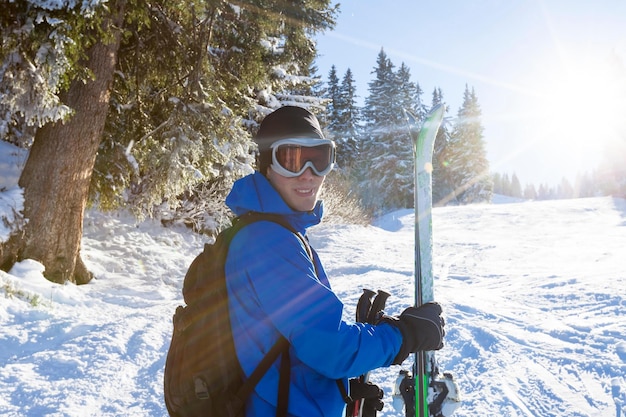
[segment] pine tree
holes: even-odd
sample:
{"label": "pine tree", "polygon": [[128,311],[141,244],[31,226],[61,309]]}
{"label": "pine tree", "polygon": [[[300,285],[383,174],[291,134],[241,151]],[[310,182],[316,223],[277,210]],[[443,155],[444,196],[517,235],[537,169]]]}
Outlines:
{"label": "pine tree", "polygon": [[[236,5],[224,2],[181,1],[127,2],[119,0],[99,9],[86,19],[78,9],[59,1],[46,10],[28,2],[13,3],[3,10],[0,89],[2,93],[21,90],[36,94],[11,96],[11,101],[0,102],[0,112],[18,132],[25,123],[37,126],[36,138],[43,137],[61,126],[50,123],[62,120],[78,124],[67,138],[97,145],[74,159],[60,153],[54,141],[41,140],[41,151],[30,153],[65,164],[63,172],[79,169],[80,173],[67,177],[85,179],[88,186],[77,185],[56,174],[55,168],[40,168],[34,178],[24,169],[25,207],[34,207],[49,220],[42,223],[46,241],[63,243],[67,248],[46,247],[44,264],[55,281],[74,280],[73,264],[80,267],[79,248],[85,193],[90,190],[91,201],[107,208],[129,204],[144,213],[159,215],[164,208],[180,207],[182,197],[193,197],[197,186],[217,190],[219,202],[235,179],[252,169],[250,133],[264,114],[288,101],[321,108],[306,95],[314,83],[312,63],[316,54],[312,35],[333,26],[337,8],[328,1],[304,0],[287,5],[283,2],[254,0]],[[48,192],[62,196],[61,190],[75,192],[76,200],[66,212],[74,216],[71,224],[64,223],[66,216],[55,216],[37,178],[55,179],[55,188]],[[90,112],[103,101],[94,100],[70,109],[71,96],[80,97],[94,74],[98,83],[105,86],[91,97],[104,97],[105,111]],[[104,56],[118,63],[111,68],[112,85],[107,74],[98,73],[89,58]],[[91,54],[93,46],[112,44],[121,33],[119,50],[103,55]],[[115,12],[122,18],[107,30],[92,31]],[[18,243],[9,250],[0,252],[17,259],[22,250]],[[36,233],[26,238],[32,246],[38,246]],[[87,281],[87,271],[81,270],[75,280]],[[100,120],[105,121],[104,133],[100,135]],[[63,260],[66,264],[56,264],[48,259]]]}
{"label": "pine tree", "polygon": [[338,125],[340,122],[339,114],[342,106],[340,94],[339,78],[338,78],[335,65],[332,65],[328,75],[327,87],[324,93],[328,101],[325,114],[326,114],[325,120],[327,121],[327,129],[331,135],[331,139],[335,139],[335,133],[339,131]]}
{"label": "pine tree", "polygon": [[[118,116],[108,119],[107,130],[99,153],[92,188],[92,199],[107,208],[125,204],[140,214],[167,216],[185,216],[189,198],[197,203],[221,201],[234,180],[252,171],[253,145],[250,140],[259,120],[275,108],[285,104],[301,105],[317,112],[323,107],[320,100],[310,98],[316,82],[314,62],[315,52],[309,33],[332,26],[333,10],[325,9],[328,4],[305,1],[299,6],[285,9],[282,3],[252,1],[238,6],[229,3],[192,1],[188,2],[159,2],[150,7],[134,11],[136,19],[131,20],[129,30],[134,36],[128,38],[121,50],[110,113]],[[221,204],[212,203],[220,212],[210,209],[200,210],[200,219],[183,221],[201,225],[215,216],[225,223],[230,215]],[[208,224],[209,233],[214,232],[213,225]],[[117,190],[129,190],[123,195]]]}
{"label": "pine tree", "polygon": [[411,140],[407,132],[404,117],[404,108],[412,109],[416,106],[414,94],[417,90],[415,84],[410,81],[410,70],[403,63],[397,73],[382,48],[377,58],[377,65],[374,71],[376,78],[369,83],[369,94],[365,101],[364,116],[366,124],[362,138],[363,148],[363,171],[367,176],[363,184],[366,204],[377,210],[412,206],[413,201],[413,165]]}
{"label": "pine tree", "polygon": [[450,169],[455,188],[455,193],[459,202],[465,204],[491,201],[493,184],[489,174],[489,165],[486,156],[485,146],[482,133],[483,129],[480,118],[481,112],[477,97],[474,90],[466,86],[463,103],[459,110],[455,126],[450,138]]}
{"label": "pine tree", "polygon": [[389,105],[392,101],[391,97],[394,80],[394,67],[382,48],[377,57],[373,80],[368,83],[369,94],[365,97],[365,104],[363,111],[365,125],[361,140],[361,152],[358,170],[358,175],[361,181],[360,186],[364,204],[368,207],[380,209],[385,204],[386,196],[379,193],[386,188],[384,182],[384,171],[389,170],[393,171],[395,167],[385,166],[384,154],[388,152],[388,144],[385,138],[388,133],[389,111]]}
{"label": "pine tree", "polygon": [[325,116],[329,137],[333,139],[336,143],[337,149],[337,164],[339,169],[346,169],[352,166],[358,154],[358,143],[360,112],[356,102],[356,88],[354,84],[354,79],[351,70],[348,68],[340,83],[334,64],[329,72],[325,96],[328,101]]}
{"label": "pine tree", "polygon": [[501,187],[501,192],[503,195],[510,196],[512,195],[512,183],[508,173],[506,173],[502,176]]}
{"label": "pine tree", "polygon": [[406,123],[404,113],[404,109],[410,109],[414,111],[421,103],[420,99],[417,95],[419,91],[415,83],[411,81],[411,75],[409,67],[404,63],[402,63],[396,73],[396,85],[395,89],[397,96],[392,105],[392,110],[395,116],[392,120],[393,125],[389,127],[392,133],[391,139],[391,148],[395,156],[396,162],[395,161],[396,169],[392,178],[395,180],[395,189],[391,191],[397,195],[391,201],[395,201],[395,207],[411,207],[414,203],[414,168],[412,140],[406,129]]}
{"label": "pine tree", "polygon": [[421,90],[418,84],[411,81],[411,77],[410,68],[403,62],[396,73],[398,87],[397,88],[398,102],[397,106],[403,115],[402,110],[405,109],[409,110],[418,118],[418,122],[422,120],[424,115],[421,103]]}
{"label": "pine tree", "polygon": [[[31,23],[19,29],[19,35],[8,33],[9,57],[2,49],[3,70],[12,72],[17,78],[10,77],[9,84],[21,80],[10,88],[38,89],[35,80],[29,77],[37,72],[37,65],[43,71],[42,83],[55,82],[61,84],[46,85],[43,97],[51,94],[57,96],[49,102],[42,102],[43,98],[34,93],[35,100],[14,102],[17,112],[32,111],[31,123],[38,125],[29,155],[18,183],[24,190],[24,217],[28,219],[21,234],[14,234],[5,247],[0,247],[0,266],[9,267],[16,261],[27,258],[37,260],[45,266],[45,278],[61,284],[69,281],[79,284],[90,282],[92,276],[81,259],[80,252],[84,210],[88,199],[89,185],[108,110],[108,100],[121,39],[126,1],[112,1],[107,7],[99,6],[85,10],[93,15],[91,19],[85,19],[82,14],[64,7],[54,11],[40,9],[36,6],[22,4],[2,12],[9,14],[9,27],[23,21]],[[73,114],[49,116],[50,108],[72,109]],[[76,43],[70,46],[66,43],[71,36],[76,36]],[[7,88],[7,80],[0,76],[3,81],[2,90]],[[52,77],[47,71],[63,71]],[[49,61],[56,59],[64,61],[62,65]],[[12,119],[10,123],[20,123],[18,119]],[[36,25],[34,15],[41,19]],[[77,77],[65,78],[69,74]]]}
{"label": "pine tree", "polygon": [[[433,154],[433,174],[432,178],[433,184],[433,205],[445,205],[451,201],[456,202],[456,197],[454,183],[450,166],[451,150],[450,143],[450,128],[448,118],[444,118],[436,137]],[[432,96],[432,107],[444,103],[443,94],[441,88],[434,88]]]}
{"label": "pine tree", "polygon": [[534,185],[532,184],[527,184],[524,189],[523,197],[526,199],[531,200],[536,200],[538,195]]}
{"label": "pine tree", "polygon": [[335,131],[335,137],[337,141],[338,151],[338,163],[340,168],[349,168],[353,166],[359,154],[359,140],[360,110],[357,105],[357,98],[355,81],[353,77],[352,71],[348,68],[342,79],[339,91],[339,96],[340,110],[338,116],[338,120]]}
{"label": "pine tree", "polygon": [[496,194],[502,194],[502,174],[498,173],[494,173],[492,176],[493,186],[493,193]]}
{"label": "pine tree", "polygon": [[557,198],[562,199],[570,199],[575,197],[574,192],[574,188],[571,184],[569,180],[567,178],[563,177],[558,187],[557,192]]}
{"label": "pine tree", "polygon": [[551,199],[551,192],[550,187],[546,184],[541,183],[538,189],[537,196],[537,200],[547,200]]}
{"label": "pine tree", "polygon": [[516,174],[514,172],[511,178],[511,185],[510,196],[518,198],[522,198],[522,189],[521,184]]}
{"label": "pine tree", "polygon": [[374,71],[374,79],[368,83],[368,95],[365,99],[363,114],[367,127],[368,133],[381,128],[389,123],[389,118],[393,116],[390,107],[394,100],[395,88],[395,81],[394,66],[382,48],[377,57],[376,64]]}

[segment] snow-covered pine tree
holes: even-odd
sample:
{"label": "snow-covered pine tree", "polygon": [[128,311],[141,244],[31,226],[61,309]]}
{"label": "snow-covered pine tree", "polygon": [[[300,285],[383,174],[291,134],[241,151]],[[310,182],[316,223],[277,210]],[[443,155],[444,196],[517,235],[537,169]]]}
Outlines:
{"label": "snow-covered pine tree", "polygon": [[77,39],[79,27],[84,31],[89,27],[87,15],[93,19],[97,4],[83,7],[83,14],[64,13],[62,6],[56,11],[54,6],[42,9],[37,2],[3,2],[0,17],[0,30],[2,34],[2,42],[0,47],[0,139],[28,148],[32,142],[36,129],[49,122],[54,122],[65,119],[72,113],[72,109],[62,103],[58,95],[60,90],[66,87],[72,78],[86,77],[84,72],[73,71],[73,65],[79,57],[77,52],[85,50],[87,42],[82,32],[82,39]]}
{"label": "snow-covered pine tree", "polygon": [[364,120],[369,130],[374,130],[375,127],[382,125],[390,114],[389,105],[392,101],[394,78],[394,66],[387,56],[382,47],[376,59],[376,65],[374,69],[374,79],[368,83],[368,96],[365,97],[363,112]]}
{"label": "snow-covered pine tree", "polygon": [[421,102],[420,90],[415,83],[411,81],[411,77],[410,68],[403,62],[398,69],[396,73],[396,80],[397,104],[395,108],[398,113],[397,117],[394,119],[395,129],[390,129],[394,134],[395,138],[392,142],[395,148],[394,150],[397,160],[397,169],[395,175],[397,189],[393,191],[397,193],[396,201],[397,207],[411,207],[414,203],[414,156],[411,139],[407,132],[404,109],[418,110],[417,114],[418,122],[422,119],[424,114],[419,114]]}
{"label": "snow-covered pine tree", "polygon": [[350,170],[358,156],[360,150],[358,140],[360,132],[360,110],[357,104],[357,98],[355,81],[352,72],[349,67],[345,72],[338,90],[336,120],[332,130],[334,138],[337,142],[338,152],[337,156],[339,169]]}
{"label": "snow-covered pine tree", "polygon": [[403,110],[416,108],[418,101],[415,95],[418,90],[415,84],[410,80],[410,69],[403,63],[397,73],[394,69],[394,65],[388,58],[382,48],[377,58],[377,65],[374,70],[375,78],[369,84],[369,94],[366,98],[363,112],[365,123],[365,130],[362,136],[362,187],[365,203],[376,210],[405,207],[411,207],[413,200],[413,162],[411,141],[407,133]]}
{"label": "snow-covered pine tree", "polygon": [[[107,116],[108,100],[122,34],[120,28],[124,22],[125,1],[112,1],[108,8],[98,4],[86,6],[80,12],[65,5],[47,5],[19,3],[3,9],[3,44],[1,59],[0,91],[24,89],[29,98],[4,101],[2,105],[14,106],[6,119],[10,124],[31,123],[38,126],[19,183],[24,191],[24,217],[28,219],[21,233],[14,234],[0,249],[0,265],[7,269],[20,259],[34,259],[45,265],[45,277],[54,282],[63,283],[67,281],[82,284],[91,281],[92,275],[81,260],[80,251],[84,209],[87,202],[92,171]],[[49,105],[53,108],[71,109],[72,115],[66,114],[63,123],[56,123],[57,116],[49,117]],[[31,91],[51,81],[57,84],[44,86],[45,91],[31,95]],[[54,94],[57,99],[44,103],[38,101]],[[50,61],[61,59],[61,65]],[[22,118],[14,118],[13,114],[21,114]],[[61,71],[53,76],[49,71]],[[25,117],[27,110],[33,117]]]}
{"label": "snow-covered pine tree", "polygon": [[377,57],[373,80],[368,83],[368,94],[365,98],[364,105],[362,112],[364,119],[364,127],[360,140],[361,153],[357,166],[357,177],[359,181],[359,188],[365,206],[375,210],[383,205],[384,198],[378,194],[380,187],[381,174],[374,158],[385,151],[382,138],[385,133],[384,123],[389,115],[387,111],[391,100],[389,96],[393,77],[393,66],[382,48]]}
{"label": "snow-covered pine tree", "polygon": [[521,183],[516,173],[513,173],[512,177],[511,178],[511,191],[510,196],[517,198],[522,198],[523,194],[522,193],[522,188]]}
{"label": "snow-covered pine tree", "polygon": [[356,88],[352,72],[348,67],[340,84],[334,65],[329,72],[328,87],[325,92],[325,96],[328,101],[327,110],[322,119],[326,122],[327,135],[335,141],[337,146],[337,168],[330,175],[326,182],[323,198],[327,204],[331,223],[336,218],[349,221],[362,222],[370,216],[361,208],[361,198],[358,192],[353,191],[358,188],[358,168],[355,162],[358,158],[359,151],[360,113],[356,100]]}
{"label": "snow-covered pine tree", "polygon": [[[15,129],[0,129],[1,134],[24,131],[19,124],[35,124],[45,136],[62,125],[41,126],[74,112],[69,122],[77,125],[72,131],[56,136],[74,139],[79,144],[72,149],[71,142],[64,142],[71,152],[49,140],[41,140],[41,150],[29,155],[43,155],[49,170],[37,162],[37,177],[28,182],[29,167],[24,169],[25,207],[37,207],[42,216],[42,230],[47,236],[30,236],[0,252],[7,256],[0,263],[8,267],[20,256],[29,256],[24,249],[25,240],[36,243],[46,256],[31,256],[45,264],[48,275],[56,281],[74,280],[84,282],[90,278],[86,270],[74,275],[74,265],[83,266],[78,257],[82,219],[90,178],[92,202],[110,204],[131,202],[143,211],[156,213],[155,207],[174,204],[183,191],[193,192],[194,186],[205,181],[217,186],[211,188],[223,193],[236,177],[251,169],[250,140],[246,128],[254,129],[255,122],[263,116],[264,109],[280,105],[275,92],[287,91],[310,78],[307,71],[316,54],[312,35],[333,26],[338,7],[327,1],[303,1],[291,8],[278,1],[252,1],[240,4],[193,1],[114,2],[104,7],[99,1],[79,9],[62,2],[52,4],[35,1],[11,3],[2,12],[1,92],[11,95],[12,100],[1,102],[0,116]],[[107,74],[99,74],[85,60],[94,57],[115,62]],[[93,111],[102,101],[65,101],[59,98],[110,97],[108,109]],[[120,48],[111,53],[91,54],[93,47],[107,46],[121,34]],[[93,31],[114,12],[121,17],[119,21],[100,32]],[[67,191],[73,191],[76,202],[53,203]],[[88,144],[95,144],[94,149],[71,159],[71,153]],[[95,92],[81,89],[81,81],[98,83],[100,90]],[[44,207],[53,207],[74,217],[70,222]],[[87,186],[78,187],[66,178],[86,178]],[[29,97],[9,94],[12,88],[27,90]],[[53,190],[36,178],[49,178],[55,182]],[[99,121],[106,119],[105,134],[99,135]],[[63,167],[65,177],[57,175],[59,162]],[[60,259],[68,265],[57,265],[49,259]],[[58,243],[44,248],[43,240]],[[52,199],[39,192],[47,190]],[[30,217],[29,225],[38,224]],[[72,210],[63,210],[68,203]]]}
{"label": "snow-covered pine tree", "polygon": [[334,139],[334,135],[337,130],[337,125],[339,122],[339,114],[341,106],[341,101],[339,91],[339,83],[340,83],[335,65],[332,65],[329,71],[328,76],[327,86],[324,92],[324,96],[329,100],[326,107],[325,118],[327,130],[332,134]]}
{"label": "snow-covered pine tree", "polygon": [[489,174],[489,164],[487,159],[483,135],[483,128],[481,122],[481,111],[475,91],[466,85],[463,102],[458,112],[457,119],[450,137],[449,163],[450,175],[454,188],[454,192],[459,203],[465,204],[491,201],[493,186],[492,180]]}
{"label": "snow-covered pine tree", "polygon": [[[250,134],[256,130],[257,122],[273,109],[287,103],[320,109],[322,104],[308,95],[315,81],[311,65],[316,53],[309,33],[333,27],[334,11],[326,3],[303,2],[302,7],[285,10],[276,2],[265,3],[263,7],[253,4],[237,6],[230,3],[195,2],[171,2],[134,12],[152,23],[144,26],[140,18],[122,51],[111,110],[106,136],[98,156],[96,176],[92,184],[93,198],[101,204],[113,207],[121,203],[130,204],[138,214],[149,214],[193,225],[197,229],[212,233],[229,219],[221,201],[234,181],[252,170],[254,158]],[[212,216],[219,219],[217,224],[210,222]]]}
{"label": "snow-covered pine tree", "polygon": [[[433,184],[433,205],[444,205],[455,200],[454,188],[454,184],[451,177],[450,164],[450,142],[449,137],[450,133],[449,122],[445,117],[438,131],[434,146],[433,159],[433,174],[432,178]],[[432,107],[445,102],[441,88],[435,87],[432,94]]]}
{"label": "snow-covered pine tree", "polygon": [[523,194],[523,198],[530,200],[535,200],[537,197],[537,192],[535,186],[532,184],[526,184]]}
{"label": "snow-covered pine tree", "polygon": [[571,184],[569,180],[567,178],[563,177],[561,181],[557,187],[557,198],[560,199],[569,199],[574,198],[574,188]]}

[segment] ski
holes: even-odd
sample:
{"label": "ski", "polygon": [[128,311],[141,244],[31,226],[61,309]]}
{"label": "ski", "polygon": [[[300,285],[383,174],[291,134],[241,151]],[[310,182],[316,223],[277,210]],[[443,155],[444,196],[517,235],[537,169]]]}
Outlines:
{"label": "ski", "polygon": [[[415,139],[413,144],[414,158],[414,198],[415,220],[415,306],[434,300],[434,280],[432,266],[432,161],[436,136],[445,112],[445,105],[439,104],[430,111],[417,135],[412,135]],[[429,367],[431,358],[434,358],[434,352],[417,352],[415,359],[415,367],[416,417],[429,417],[428,404],[428,388],[431,371]]]}
{"label": "ski", "polygon": [[[434,281],[432,263],[432,163],[435,140],[445,112],[445,106],[439,103],[426,116],[421,128],[417,130],[416,117],[405,111],[413,144],[414,162],[415,251],[415,305],[418,306],[434,300]],[[396,397],[403,397],[406,417],[449,417],[460,404],[457,384],[450,373],[440,374],[434,351],[428,352],[418,352],[415,356],[415,361],[412,375],[406,371],[401,371],[395,390]]]}

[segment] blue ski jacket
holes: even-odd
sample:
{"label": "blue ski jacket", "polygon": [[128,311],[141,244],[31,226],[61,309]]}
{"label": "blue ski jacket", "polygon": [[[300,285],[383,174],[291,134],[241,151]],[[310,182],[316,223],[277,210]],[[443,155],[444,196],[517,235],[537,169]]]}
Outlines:
{"label": "blue ski jacket", "polygon": [[[286,228],[269,221],[259,221],[246,226],[237,233],[231,243],[225,266],[231,324],[237,354],[245,374],[249,375],[282,334],[290,342],[291,376],[288,412],[290,416],[307,417],[324,416],[343,417],[345,405],[335,380],[342,379],[347,389],[347,378],[355,377],[373,369],[390,365],[400,349],[403,337],[398,329],[388,324],[375,325],[347,322],[342,319],[343,305],[333,291],[315,250],[312,261],[302,241]],[[256,172],[237,181],[226,199],[227,206],[238,216],[250,211],[283,215],[295,229],[304,234],[307,228],[320,222],[324,212],[321,200],[311,212],[298,212],[291,209],[262,174]],[[246,406],[246,417],[270,417],[276,414],[280,360],[277,361],[256,387]]]}

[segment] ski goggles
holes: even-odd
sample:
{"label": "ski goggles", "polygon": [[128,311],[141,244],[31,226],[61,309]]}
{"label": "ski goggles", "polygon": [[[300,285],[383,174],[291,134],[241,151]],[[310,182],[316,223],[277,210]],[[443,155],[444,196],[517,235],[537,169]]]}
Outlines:
{"label": "ski goggles", "polygon": [[326,139],[302,138],[291,138],[279,140],[273,143],[270,147],[272,154],[272,161],[271,168],[277,173],[285,177],[296,177],[301,175],[305,172],[307,168],[311,168],[314,174],[318,176],[325,176],[333,169],[335,161],[335,145],[333,141]]}

